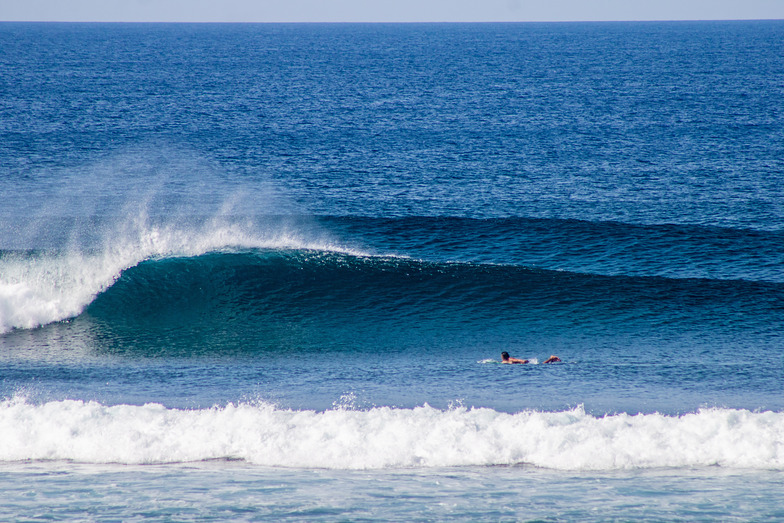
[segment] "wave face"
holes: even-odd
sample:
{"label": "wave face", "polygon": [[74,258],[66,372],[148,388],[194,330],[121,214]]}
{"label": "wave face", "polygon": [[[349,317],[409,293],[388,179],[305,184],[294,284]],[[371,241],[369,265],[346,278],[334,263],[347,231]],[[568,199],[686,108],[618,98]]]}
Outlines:
{"label": "wave face", "polygon": [[[741,331],[747,344],[777,338],[777,318],[784,307],[784,285],[771,274],[759,274],[760,280],[660,276],[655,265],[639,261],[635,270],[621,260],[605,275],[599,262],[582,264],[594,273],[547,269],[521,263],[528,260],[518,244],[494,255],[495,262],[482,261],[482,230],[456,231],[433,248],[442,255],[429,255],[425,246],[420,258],[363,254],[359,251],[290,239],[250,239],[220,231],[194,242],[191,236],[153,234],[159,244],[103,250],[97,253],[15,252],[0,255],[4,271],[0,294],[0,329],[27,328],[76,317],[73,328],[84,328],[116,340],[113,347],[125,347],[171,333],[172,341],[165,346],[197,346],[206,351],[274,349],[281,346],[316,349],[360,347],[370,340],[387,347],[421,346],[416,339],[449,340],[477,338],[490,331],[535,335],[556,332],[587,337],[688,335],[727,341]],[[373,243],[374,234],[390,239],[388,222],[365,228],[363,243],[375,251],[394,252],[394,239],[381,246]],[[628,257],[636,260],[654,260],[655,238]],[[589,255],[583,252],[548,263],[553,266],[576,266]],[[422,227],[408,227],[414,238],[435,227],[431,220]],[[724,269],[724,276],[746,274],[740,264]],[[558,230],[538,243],[553,243],[558,235],[571,236],[571,232]],[[442,254],[445,240],[453,242],[452,254]],[[753,255],[773,259],[780,253],[762,251]],[[571,229],[592,227],[578,222]],[[495,236],[489,242],[502,245]]]}
{"label": "wave face", "polygon": [[770,335],[775,326],[769,321],[784,305],[784,287],[778,283],[712,280],[685,280],[645,277],[614,277],[498,265],[430,262],[400,258],[360,256],[326,251],[257,249],[234,252],[215,252],[193,257],[177,257],[144,261],[122,272],[112,286],[92,301],[75,324],[98,326],[103,335],[133,343],[171,333],[172,339],[166,346],[197,346],[206,351],[241,350],[279,350],[283,346],[310,349],[360,350],[364,347],[421,347],[421,337],[443,341],[476,336],[491,329],[522,332],[586,332],[596,336],[632,335],[641,329],[683,333],[713,331],[713,335],[728,338],[741,330],[746,337]]}
{"label": "wave face", "polygon": [[439,410],[426,405],[411,409],[381,407],[368,410],[280,410],[268,404],[241,404],[197,410],[168,409],[158,404],[105,406],[99,403],[71,400],[34,405],[16,397],[0,403],[0,461],[65,460],[88,463],[152,464],[217,460],[242,460],[263,466],[344,469],[513,465],[522,464],[561,470],[602,470],[718,466],[734,468],[784,470],[784,413],[709,408],[680,416],[620,414],[595,418],[579,408],[558,412],[525,411],[508,415],[488,408]]}
{"label": "wave face", "polygon": [[595,275],[488,264],[440,263],[390,257],[372,257],[311,250],[251,250],[239,252],[214,252],[195,257],[179,257],[145,261],[124,271],[111,287],[87,307],[92,316],[124,321],[156,316],[167,310],[171,315],[220,314],[234,320],[263,315],[285,318],[319,315],[322,310],[334,317],[363,313],[377,318],[395,312],[404,316],[459,316],[461,320],[488,321],[492,319],[512,320],[522,314],[533,318],[546,311],[552,316],[567,316],[573,321],[591,321],[598,313],[605,318],[617,317],[629,321],[684,323],[714,321],[718,323],[728,315],[743,311],[749,324],[784,305],[784,286],[778,283]]}

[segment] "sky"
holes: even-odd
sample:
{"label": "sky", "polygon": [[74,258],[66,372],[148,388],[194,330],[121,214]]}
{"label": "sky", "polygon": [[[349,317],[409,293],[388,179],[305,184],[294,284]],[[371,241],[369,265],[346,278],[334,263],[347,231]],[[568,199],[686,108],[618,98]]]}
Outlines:
{"label": "sky", "polygon": [[662,20],[784,19],[784,0],[491,0],[0,0],[0,21],[95,21],[118,22],[444,22]]}

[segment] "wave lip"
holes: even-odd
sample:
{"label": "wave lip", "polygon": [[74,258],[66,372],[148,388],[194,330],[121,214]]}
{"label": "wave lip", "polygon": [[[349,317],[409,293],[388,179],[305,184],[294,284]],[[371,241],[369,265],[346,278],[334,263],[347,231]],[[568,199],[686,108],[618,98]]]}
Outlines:
{"label": "wave lip", "polygon": [[147,260],[203,255],[211,252],[244,249],[313,249],[359,255],[363,253],[338,246],[326,239],[310,239],[305,235],[287,230],[259,231],[250,226],[216,219],[194,228],[177,225],[154,225],[143,215],[130,223],[106,232],[104,244],[93,248],[71,248],[59,251],[0,251],[0,334],[18,328],[29,329],[78,316],[96,297],[114,284],[125,271]]}
{"label": "wave lip", "polygon": [[784,413],[713,408],[679,416],[654,414],[591,416],[580,407],[562,412],[525,411],[511,415],[486,408],[439,410],[426,405],[411,409],[381,407],[365,410],[296,411],[279,409],[269,404],[241,404],[195,410],[168,409],[159,404],[106,406],[96,402],[69,400],[34,405],[19,397],[0,402],[0,461],[41,460],[67,460],[90,463],[157,464],[222,459],[242,460],[262,466],[308,468],[353,469],[511,465],[526,464],[550,469],[604,471],[626,469],[717,466],[733,468],[784,470]]}

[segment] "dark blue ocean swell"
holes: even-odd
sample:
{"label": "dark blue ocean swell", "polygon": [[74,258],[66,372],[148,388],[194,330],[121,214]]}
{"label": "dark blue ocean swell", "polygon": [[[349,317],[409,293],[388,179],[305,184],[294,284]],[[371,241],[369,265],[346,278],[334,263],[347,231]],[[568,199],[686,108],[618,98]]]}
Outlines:
{"label": "dark blue ocean swell", "polygon": [[663,277],[765,281],[784,283],[784,232],[674,224],[659,224],[643,225],[613,222],[515,217],[492,219],[477,219],[453,217],[408,217],[386,218],[356,217],[320,217],[320,223],[338,237],[382,253],[397,253],[438,262],[455,261],[529,266],[537,268],[617,276],[659,276]]}
{"label": "dark blue ocean swell", "polygon": [[506,344],[535,339],[539,346],[553,346],[566,340],[575,354],[601,346],[638,347],[624,356],[637,361],[655,356],[644,347],[679,347],[688,351],[711,347],[719,360],[744,349],[781,343],[779,320],[784,309],[784,285],[776,283],[735,280],[680,279],[653,277],[609,276],[475,263],[439,263],[391,257],[363,257],[323,251],[276,251],[252,250],[243,252],[216,252],[201,256],[150,260],[125,271],[114,285],[96,298],[70,326],[76,330],[87,329],[102,341],[102,351],[174,354],[221,354],[301,351],[419,351],[500,352]]}

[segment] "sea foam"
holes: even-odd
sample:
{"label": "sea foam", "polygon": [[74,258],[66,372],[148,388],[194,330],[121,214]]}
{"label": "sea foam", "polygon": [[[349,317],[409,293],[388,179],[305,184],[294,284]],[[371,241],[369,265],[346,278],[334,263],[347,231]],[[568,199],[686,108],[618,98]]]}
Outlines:
{"label": "sea foam", "polygon": [[485,408],[440,410],[426,405],[412,409],[381,407],[361,411],[342,408],[324,411],[280,409],[268,404],[241,404],[194,410],[171,409],[158,404],[109,406],[94,402],[71,400],[32,404],[19,397],[0,402],[0,461],[67,460],[89,463],[158,464],[220,459],[237,459],[264,466],[308,468],[351,469],[511,465],[520,464],[563,470],[610,470],[646,468],[715,466],[756,469],[784,469],[784,413],[725,409],[706,409],[678,416],[654,414],[592,416],[580,408],[558,412],[527,411],[511,414]]}

